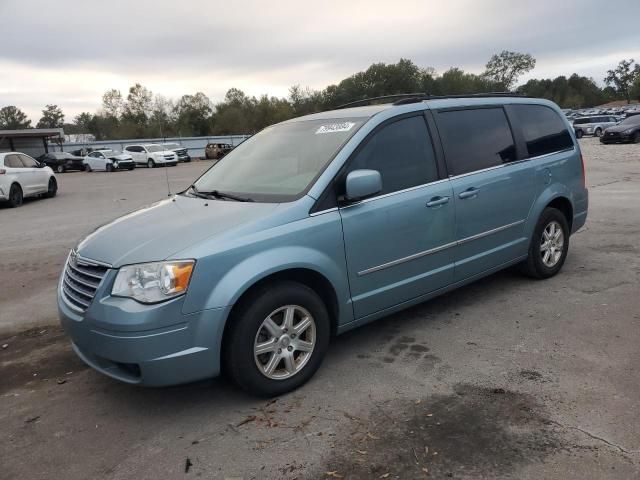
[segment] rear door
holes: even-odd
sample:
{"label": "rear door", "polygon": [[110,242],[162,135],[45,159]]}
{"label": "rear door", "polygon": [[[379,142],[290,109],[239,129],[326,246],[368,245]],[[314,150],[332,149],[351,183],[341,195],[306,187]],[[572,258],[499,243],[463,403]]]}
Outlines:
{"label": "rear door", "polygon": [[433,146],[424,115],[419,114],[392,120],[380,127],[364,140],[347,164],[346,173],[359,169],[372,169],[381,172],[383,189],[379,195],[353,204],[340,207],[349,279],[355,318],[361,318],[441,288],[452,282],[453,273],[454,209],[450,181],[440,178]]}
{"label": "rear door", "polygon": [[453,190],[456,217],[455,280],[460,281],[482,273],[526,254],[529,242],[524,233],[524,224],[534,200],[536,182],[526,163],[520,159],[505,109],[501,106],[493,106],[440,110],[435,114]]}
{"label": "rear door", "polygon": [[28,170],[33,186],[33,193],[43,193],[47,191],[49,184],[49,171],[44,169],[36,160],[28,155],[22,153],[19,154],[20,160],[25,169]]}

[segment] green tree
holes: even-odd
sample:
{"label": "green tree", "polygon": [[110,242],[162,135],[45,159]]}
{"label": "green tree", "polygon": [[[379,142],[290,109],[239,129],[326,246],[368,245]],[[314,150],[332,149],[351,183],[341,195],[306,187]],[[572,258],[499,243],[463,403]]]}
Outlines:
{"label": "green tree", "polygon": [[152,109],[153,103],[153,93],[145,87],[138,83],[135,84],[135,85],[129,88],[129,92],[127,96],[126,102],[124,105],[123,118],[136,122],[144,126]]}
{"label": "green tree", "polygon": [[174,110],[176,118],[176,127],[180,135],[187,136],[201,136],[209,134],[210,120],[213,111],[213,107],[209,98],[203,92],[198,92],[193,95],[183,95],[176,104]]}
{"label": "green tree", "polygon": [[15,106],[7,106],[0,109],[0,129],[14,130],[17,129],[31,128],[31,121],[24,112]]}
{"label": "green tree", "polygon": [[35,127],[40,128],[59,128],[63,126],[64,122],[64,115],[60,107],[52,104],[48,104],[42,111],[42,116]]}
{"label": "green tree", "polygon": [[501,85],[508,90],[513,87],[521,75],[530,71],[535,67],[536,61],[534,57],[528,54],[504,50],[498,54],[494,54],[486,65],[486,70],[484,74],[487,78]]}
{"label": "green tree", "polygon": [[83,112],[79,114],[74,118],[74,123],[80,133],[85,133],[89,132],[89,127],[93,118],[92,114],[88,112]]}
{"label": "green tree", "polygon": [[634,59],[624,60],[623,58],[615,69],[607,71],[607,75],[604,80],[607,85],[613,86],[620,95],[626,99],[627,103],[630,103],[632,86],[636,80],[640,75],[640,64],[635,64]]}

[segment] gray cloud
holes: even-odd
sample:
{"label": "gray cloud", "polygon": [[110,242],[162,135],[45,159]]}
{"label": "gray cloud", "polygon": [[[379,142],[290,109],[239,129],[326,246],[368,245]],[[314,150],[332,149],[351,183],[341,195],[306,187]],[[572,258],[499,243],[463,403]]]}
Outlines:
{"label": "gray cloud", "polygon": [[[608,4],[600,1],[584,0],[578,4],[547,0],[526,3],[498,0],[478,2],[472,0],[442,1],[398,1],[394,2],[328,1],[305,2],[287,0],[264,2],[244,0],[224,3],[201,0],[170,2],[143,0],[81,1],[59,0],[53,4],[43,1],[1,0],[0,15],[3,19],[2,37],[9,40],[0,51],[0,64],[42,73],[42,102],[57,102],[55,98],[44,99],[45,94],[56,94],[68,99],[69,108],[75,110],[85,103],[85,93],[74,96],[74,89],[88,91],[83,72],[120,78],[125,82],[181,83],[212,95],[238,84],[264,86],[264,93],[279,92],[296,83],[320,88],[376,61],[395,62],[401,57],[410,58],[421,66],[433,66],[441,72],[452,65],[479,72],[492,53],[505,49],[530,52],[538,59],[537,72],[545,72],[545,65],[566,65],[566,73],[574,72],[576,65],[614,54],[637,54],[640,61],[640,31],[627,19],[638,18],[640,10],[639,0],[619,0],[614,8],[625,16],[607,14]],[[6,69],[0,70],[0,102],[6,103],[32,95],[32,103],[41,101],[37,92],[2,91]],[[65,89],[58,86],[48,93],[46,74],[65,71],[72,72]]]}

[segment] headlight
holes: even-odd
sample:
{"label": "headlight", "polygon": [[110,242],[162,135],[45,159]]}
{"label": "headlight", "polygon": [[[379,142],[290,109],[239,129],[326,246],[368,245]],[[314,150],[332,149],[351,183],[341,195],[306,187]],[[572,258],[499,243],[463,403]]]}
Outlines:
{"label": "headlight", "polygon": [[194,260],[183,260],[179,261],[157,262],[125,266],[120,268],[115,280],[111,295],[132,298],[142,303],[157,303],[184,294],[187,290],[195,262]]}
{"label": "headlight", "polygon": [[626,135],[631,135],[635,129],[631,128],[626,130],[622,133]]}
{"label": "headlight", "polygon": [[117,169],[118,165],[118,161],[114,161],[113,163],[114,167],[116,167]]}

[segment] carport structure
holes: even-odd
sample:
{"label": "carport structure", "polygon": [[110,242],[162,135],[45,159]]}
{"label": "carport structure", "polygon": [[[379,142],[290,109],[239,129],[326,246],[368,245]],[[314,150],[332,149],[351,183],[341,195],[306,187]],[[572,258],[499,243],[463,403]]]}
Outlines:
{"label": "carport structure", "polygon": [[13,151],[18,151],[36,157],[44,153],[49,153],[49,141],[61,141],[64,137],[64,132],[62,128],[55,128],[37,129],[33,129],[5,130],[0,130],[0,152]]}

